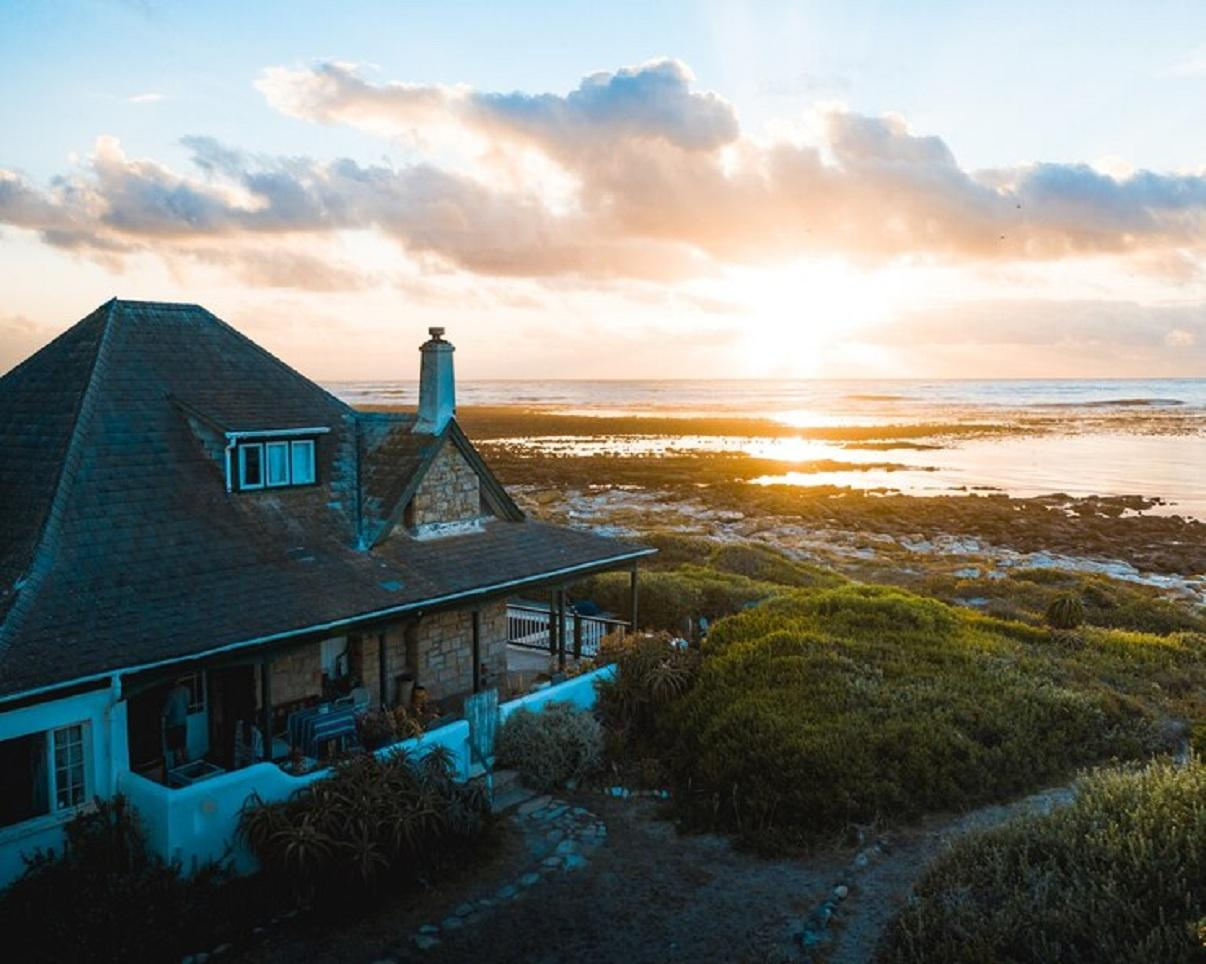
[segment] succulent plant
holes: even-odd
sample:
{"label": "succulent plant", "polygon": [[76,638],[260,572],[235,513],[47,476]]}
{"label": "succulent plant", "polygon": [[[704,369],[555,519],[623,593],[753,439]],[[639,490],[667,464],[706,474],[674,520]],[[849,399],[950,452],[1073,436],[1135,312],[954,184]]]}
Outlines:
{"label": "succulent plant", "polygon": [[1083,601],[1079,595],[1072,593],[1064,593],[1054,598],[1047,607],[1045,614],[1045,620],[1050,627],[1057,630],[1074,630],[1083,624],[1085,616]]}

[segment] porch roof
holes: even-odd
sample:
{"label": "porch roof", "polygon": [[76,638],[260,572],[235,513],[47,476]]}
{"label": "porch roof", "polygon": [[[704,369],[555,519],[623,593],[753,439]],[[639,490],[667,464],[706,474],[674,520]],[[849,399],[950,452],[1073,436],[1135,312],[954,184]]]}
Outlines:
{"label": "porch roof", "polygon": [[362,623],[513,592],[547,581],[634,563],[655,550],[539,522],[492,520],[476,532],[427,541],[391,540],[372,553],[356,552],[339,545],[316,546],[302,554],[284,553],[247,565],[182,577],[170,572],[134,587],[119,581],[74,592],[67,574],[55,595],[60,607],[37,622],[24,625],[22,645],[5,657],[0,696],[61,684],[65,685],[114,672],[144,669],[327,630],[336,631]]}

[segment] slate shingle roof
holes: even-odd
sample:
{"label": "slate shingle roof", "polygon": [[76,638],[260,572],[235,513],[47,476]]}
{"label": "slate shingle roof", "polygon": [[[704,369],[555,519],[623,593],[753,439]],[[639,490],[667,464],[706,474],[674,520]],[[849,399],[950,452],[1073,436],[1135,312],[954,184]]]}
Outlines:
{"label": "slate shingle roof", "polygon": [[[627,543],[523,519],[503,492],[499,513],[481,532],[421,542],[399,532],[381,541],[382,527],[446,439],[413,433],[413,417],[359,414],[198,306],[112,300],[0,380],[0,697],[286,635],[539,579],[554,572],[619,563],[647,551]],[[317,427],[330,428],[318,441],[319,486],[227,494],[221,458],[222,432]],[[502,493],[483,465],[485,488]]]}

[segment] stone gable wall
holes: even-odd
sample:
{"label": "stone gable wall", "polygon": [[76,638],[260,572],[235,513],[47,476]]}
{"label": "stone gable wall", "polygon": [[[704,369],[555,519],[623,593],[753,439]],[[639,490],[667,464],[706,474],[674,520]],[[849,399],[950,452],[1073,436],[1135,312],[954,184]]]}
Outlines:
{"label": "stone gable wall", "polygon": [[478,518],[482,515],[479,477],[453,444],[447,442],[426,473],[407,510],[407,524],[417,529],[427,526],[466,521]]}

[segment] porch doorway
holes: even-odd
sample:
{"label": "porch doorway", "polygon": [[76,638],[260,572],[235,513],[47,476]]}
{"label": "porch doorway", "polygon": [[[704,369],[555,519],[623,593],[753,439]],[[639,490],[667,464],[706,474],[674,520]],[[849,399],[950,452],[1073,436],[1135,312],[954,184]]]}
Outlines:
{"label": "porch doorway", "polygon": [[212,669],[208,672],[210,707],[209,718],[211,755],[219,765],[228,770],[236,768],[237,763],[236,751],[240,720],[246,729],[255,725],[257,710],[255,667],[249,665]]}

